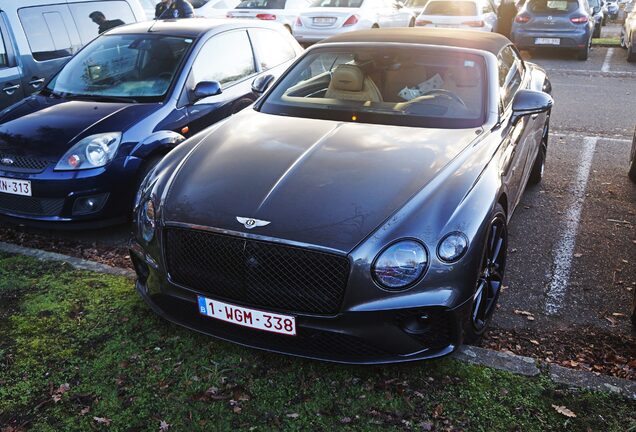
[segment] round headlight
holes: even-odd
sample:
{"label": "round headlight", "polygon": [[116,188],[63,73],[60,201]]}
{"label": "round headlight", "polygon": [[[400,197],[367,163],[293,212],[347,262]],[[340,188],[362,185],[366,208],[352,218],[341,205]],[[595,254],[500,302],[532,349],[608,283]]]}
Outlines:
{"label": "round headlight", "polygon": [[143,204],[139,211],[139,227],[141,235],[144,241],[150,242],[154,236],[155,231],[156,227],[156,216],[155,207],[151,199],[147,199]]}
{"label": "round headlight", "polygon": [[463,233],[457,232],[453,232],[446,235],[440,242],[438,246],[438,255],[441,260],[445,262],[450,263],[457,261],[464,255],[468,248],[468,238]]}
{"label": "round headlight", "polygon": [[88,162],[95,166],[100,166],[104,165],[107,161],[108,157],[108,147],[105,143],[95,140],[97,141],[93,141],[86,146],[86,150],[85,152]]}
{"label": "round headlight", "polygon": [[428,264],[428,254],[424,246],[420,243],[414,240],[405,240],[393,244],[386,248],[376,259],[372,267],[372,272],[375,279],[382,286],[389,289],[402,289],[416,282],[421,276],[425,270]]}

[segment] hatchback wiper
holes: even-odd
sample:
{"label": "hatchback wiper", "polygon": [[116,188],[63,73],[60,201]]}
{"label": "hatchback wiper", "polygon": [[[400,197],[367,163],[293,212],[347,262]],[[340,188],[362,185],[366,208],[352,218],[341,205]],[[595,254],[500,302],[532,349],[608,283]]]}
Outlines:
{"label": "hatchback wiper", "polygon": [[120,96],[98,95],[72,94],[74,93],[64,93],[63,97],[70,99],[81,100],[87,100],[99,102],[117,102],[134,103],[139,102],[133,98]]}

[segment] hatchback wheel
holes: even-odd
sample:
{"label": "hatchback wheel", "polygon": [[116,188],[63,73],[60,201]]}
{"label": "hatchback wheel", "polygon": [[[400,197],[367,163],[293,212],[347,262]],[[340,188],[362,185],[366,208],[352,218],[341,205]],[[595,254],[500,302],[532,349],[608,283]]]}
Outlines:
{"label": "hatchback wheel", "polygon": [[636,53],[634,50],[634,43],[631,43],[627,49],[627,61],[630,62],[636,62]]}
{"label": "hatchback wheel", "polygon": [[466,343],[476,343],[485,332],[495,310],[503,282],[506,261],[507,247],[507,227],[505,214],[502,206],[498,203],[493,212],[483,255],[481,267],[473,297],[473,303],[470,318],[470,323],[467,327],[465,339]]}

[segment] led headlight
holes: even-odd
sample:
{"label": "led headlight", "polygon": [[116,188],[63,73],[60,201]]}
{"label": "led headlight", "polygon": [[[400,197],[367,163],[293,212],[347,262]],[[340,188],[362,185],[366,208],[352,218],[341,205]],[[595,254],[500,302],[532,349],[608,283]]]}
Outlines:
{"label": "led headlight", "polygon": [[145,242],[150,242],[153,238],[155,233],[156,227],[156,212],[153,200],[149,198],[144,201],[139,209],[138,218],[138,224],[139,232],[141,236]]}
{"label": "led headlight", "polygon": [[87,137],[81,140],[70,149],[60,160],[54,169],[58,170],[77,170],[95,168],[104,166],[111,161],[114,157],[121,141],[121,132],[112,132],[93,135]]}
{"label": "led headlight", "polygon": [[378,255],[372,267],[372,272],[375,279],[382,286],[389,289],[402,289],[414,283],[419,279],[426,269],[428,264],[428,254],[425,247],[417,241],[413,240],[404,240],[391,245]]}
{"label": "led headlight", "polygon": [[457,261],[464,255],[468,248],[468,238],[462,232],[453,232],[446,235],[440,242],[438,246],[438,255],[441,260],[445,262],[450,263]]}

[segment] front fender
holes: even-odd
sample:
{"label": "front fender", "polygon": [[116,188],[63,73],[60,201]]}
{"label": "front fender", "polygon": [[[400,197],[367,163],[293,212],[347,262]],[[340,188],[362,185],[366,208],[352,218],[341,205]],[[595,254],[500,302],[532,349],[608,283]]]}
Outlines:
{"label": "front fender", "polygon": [[149,136],[137,144],[130,153],[130,156],[145,159],[150,155],[154,153],[159,152],[164,154],[170,151],[185,140],[186,138],[182,135],[173,131],[167,130],[162,130],[153,133]]}

